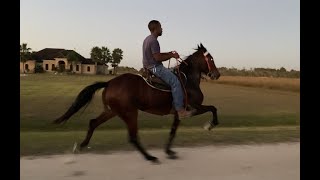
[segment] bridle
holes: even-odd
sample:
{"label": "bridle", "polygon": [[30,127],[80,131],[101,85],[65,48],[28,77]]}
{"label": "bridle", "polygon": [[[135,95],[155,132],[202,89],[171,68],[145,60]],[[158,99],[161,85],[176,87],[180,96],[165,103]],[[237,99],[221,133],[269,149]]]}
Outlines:
{"label": "bridle", "polygon": [[209,63],[209,58],[207,57],[209,53],[207,50],[204,54],[203,54],[207,64],[208,68],[209,71],[208,71],[207,75],[208,77],[211,72],[211,68],[212,69]]}

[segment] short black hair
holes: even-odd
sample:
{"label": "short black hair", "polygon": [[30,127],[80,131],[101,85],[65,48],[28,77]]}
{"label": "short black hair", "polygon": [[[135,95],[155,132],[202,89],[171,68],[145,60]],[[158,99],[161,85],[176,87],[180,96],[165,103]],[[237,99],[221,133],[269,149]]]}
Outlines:
{"label": "short black hair", "polygon": [[159,21],[155,20],[151,20],[148,25],[149,30],[152,32],[153,32],[160,23]]}

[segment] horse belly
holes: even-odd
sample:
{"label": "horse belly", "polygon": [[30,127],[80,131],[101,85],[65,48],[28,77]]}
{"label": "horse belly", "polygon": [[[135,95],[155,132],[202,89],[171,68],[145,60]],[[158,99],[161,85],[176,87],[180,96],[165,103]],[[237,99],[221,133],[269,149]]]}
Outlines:
{"label": "horse belly", "polygon": [[171,93],[163,92],[159,92],[158,90],[154,91],[154,90],[148,87],[146,87],[143,91],[139,93],[138,97],[136,99],[139,103],[139,109],[142,111],[157,115],[165,115],[170,114],[170,112],[172,108],[172,98]]}
{"label": "horse belly", "polygon": [[124,74],[117,77],[110,81],[109,86],[105,93],[105,99],[106,103],[113,109],[128,109],[138,109],[142,111],[157,115],[166,115],[171,112],[172,104],[172,96],[170,92],[165,92],[154,89],[147,85],[143,79],[139,76],[130,74]]}

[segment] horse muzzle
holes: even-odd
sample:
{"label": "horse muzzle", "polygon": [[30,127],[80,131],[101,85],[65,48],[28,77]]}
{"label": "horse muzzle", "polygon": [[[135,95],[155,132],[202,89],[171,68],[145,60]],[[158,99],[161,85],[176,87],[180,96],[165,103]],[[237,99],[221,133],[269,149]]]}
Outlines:
{"label": "horse muzzle", "polygon": [[218,80],[220,76],[220,73],[218,72],[210,72],[206,75],[209,77],[210,77],[210,79],[214,80]]}

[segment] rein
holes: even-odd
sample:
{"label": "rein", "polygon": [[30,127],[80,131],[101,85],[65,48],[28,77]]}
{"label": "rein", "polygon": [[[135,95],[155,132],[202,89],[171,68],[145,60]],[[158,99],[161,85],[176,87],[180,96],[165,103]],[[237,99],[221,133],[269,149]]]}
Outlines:
{"label": "rein", "polygon": [[[177,69],[180,81],[182,86],[184,90],[185,98],[185,110],[186,110],[188,103],[188,97],[186,89],[181,77],[180,68],[178,67]],[[176,61],[181,63],[182,62],[184,62],[187,66],[188,64],[187,63],[180,58],[178,58],[182,61],[179,61],[177,58]]]}

